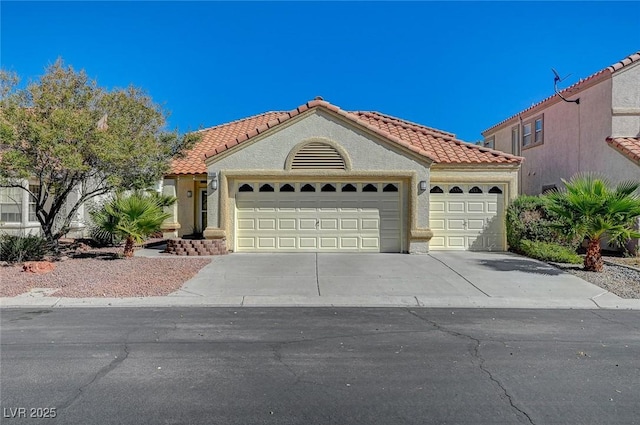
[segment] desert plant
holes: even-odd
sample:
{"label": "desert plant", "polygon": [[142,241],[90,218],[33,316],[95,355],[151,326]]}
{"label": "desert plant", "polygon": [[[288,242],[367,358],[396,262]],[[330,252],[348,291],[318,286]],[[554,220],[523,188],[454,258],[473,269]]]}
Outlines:
{"label": "desert plant", "polygon": [[537,241],[523,240],[520,244],[520,248],[526,256],[543,261],[550,261],[562,263],[580,264],[583,260],[575,251],[563,246],[553,243]]}
{"label": "desert plant", "polygon": [[6,235],[0,235],[0,260],[12,263],[27,261],[35,261],[42,260],[48,251],[48,247],[47,240],[39,236],[34,235],[20,236]]}
{"label": "desert plant", "polygon": [[137,191],[128,195],[118,194],[110,201],[104,204],[103,207],[91,213],[95,224],[105,232],[125,240],[124,257],[133,257],[134,243],[141,243],[146,236],[157,231],[164,220],[170,216],[163,212],[162,205],[158,202],[159,198]]}
{"label": "desert plant", "polygon": [[634,230],[636,217],[640,216],[640,197],[637,192],[640,187],[640,182],[628,181],[620,183],[614,188],[606,178],[588,173],[583,173],[572,177],[569,181],[563,180],[565,190],[556,190],[546,195],[547,204],[549,209],[565,219],[564,224],[560,229],[569,236],[585,237],[589,242],[584,260],[584,269],[590,271],[601,271],[603,266],[601,250],[601,239],[606,233],[612,245],[621,246],[631,238],[640,238],[640,233]]}
{"label": "desert plant", "polygon": [[539,196],[535,196],[521,195],[513,201],[506,211],[506,223],[507,241],[512,250],[522,253],[521,242],[525,240],[555,243],[569,248],[575,250],[581,241],[575,237],[566,237],[559,231],[558,226],[563,223],[563,218],[549,209],[544,198]]}

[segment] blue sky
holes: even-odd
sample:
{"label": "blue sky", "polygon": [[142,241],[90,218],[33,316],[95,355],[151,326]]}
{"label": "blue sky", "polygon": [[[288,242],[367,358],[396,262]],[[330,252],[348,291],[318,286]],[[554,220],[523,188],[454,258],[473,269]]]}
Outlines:
{"label": "blue sky", "polygon": [[171,113],[170,126],[185,131],[213,125],[272,110],[290,110],[318,95],[346,110],[374,110],[455,133],[465,141],[481,140],[480,131],[554,93],[552,67],[570,76],[560,87],[566,87],[640,49],[640,2],[234,2],[14,2],[3,0],[0,5],[1,21],[0,61],[3,68],[15,71],[26,80],[37,78],[58,56],[78,69],[84,69],[104,87],[121,87],[132,84],[143,88]]}

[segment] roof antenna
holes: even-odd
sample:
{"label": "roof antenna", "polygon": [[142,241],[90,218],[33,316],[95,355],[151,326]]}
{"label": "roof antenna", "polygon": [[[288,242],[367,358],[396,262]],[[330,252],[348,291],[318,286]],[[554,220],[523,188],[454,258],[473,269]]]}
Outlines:
{"label": "roof antenna", "polygon": [[554,90],[555,92],[563,101],[571,103],[571,102],[575,103],[579,105],[580,103],[580,98],[578,98],[574,100],[569,100],[564,97],[559,91],[557,86],[558,82],[561,82],[570,76],[572,74],[569,74],[563,78],[560,77],[557,71],[553,68],[551,68],[551,69],[554,74]]}

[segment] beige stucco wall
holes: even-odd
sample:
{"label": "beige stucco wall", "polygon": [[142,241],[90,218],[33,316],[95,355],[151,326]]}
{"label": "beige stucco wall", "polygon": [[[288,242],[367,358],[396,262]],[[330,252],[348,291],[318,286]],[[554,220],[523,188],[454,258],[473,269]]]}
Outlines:
{"label": "beige stucco wall", "polygon": [[[428,247],[425,237],[428,226],[428,192],[418,193],[417,185],[420,180],[429,181],[429,160],[395,146],[329,112],[315,110],[292,119],[265,136],[259,136],[245,144],[213,158],[208,164],[208,174],[218,174],[219,189],[208,196],[208,236],[217,235],[226,236],[229,249],[233,249],[233,218],[235,182],[241,180],[260,181],[306,180],[403,181],[403,210],[409,214],[405,228],[407,244],[404,250],[426,252]],[[291,151],[303,141],[320,140],[335,142],[346,154],[352,169],[346,171],[324,170],[285,171],[286,160]]]}
{"label": "beige stucco wall", "polygon": [[[638,166],[607,144],[605,140],[613,133],[612,124],[612,103],[627,105],[636,101],[640,96],[628,87],[632,84],[633,78],[624,77],[619,83],[616,91],[618,95],[628,90],[623,101],[616,99],[615,103],[612,98],[612,79],[605,79],[594,85],[583,90],[571,99],[580,98],[580,104],[558,101],[544,108],[537,108],[521,116],[522,122],[543,114],[544,118],[544,144],[523,148],[520,153],[525,159],[521,169],[520,182],[520,192],[528,194],[540,194],[544,185],[553,185],[562,187],[561,178],[567,179],[579,172],[595,172],[607,175],[614,183],[628,179],[637,179],[640,174]],[[520,124],[517,118],[492,133],[485,133],[485,138],[495,136],[496,148],[512,154],[511,130],[513,126]],[[629,127],[628,120],[624,126]]]}
{"label": "beige stucco wall", "polygon": [[612,122],[612,137],[636,137],[640,136],[640,61],[624,68],[617,72],[612,77],[612,111],[613,115]]}

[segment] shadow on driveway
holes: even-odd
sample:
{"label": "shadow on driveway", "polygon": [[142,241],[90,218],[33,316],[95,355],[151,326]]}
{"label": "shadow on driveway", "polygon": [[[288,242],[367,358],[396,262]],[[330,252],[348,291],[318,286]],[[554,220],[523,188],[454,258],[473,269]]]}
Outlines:
{"label": "shadow on driveway", "polygon": [[496,271],[517,271],[527,273],[531,273],[552,276],[564,274],[564,272],[555,267],[546,264],[542,264],[537,262],[520,259],[506,259],[502,258],[498,260],[489,260],[485,259],[476,261],[478,264]]}

